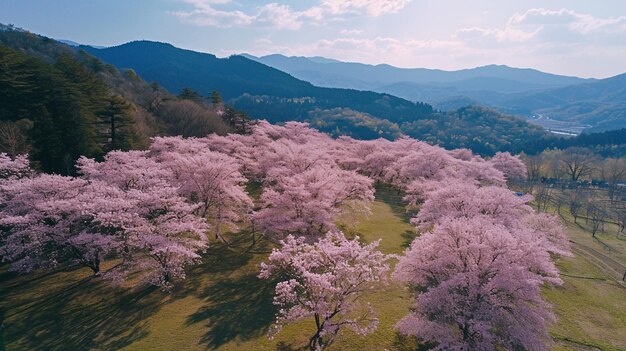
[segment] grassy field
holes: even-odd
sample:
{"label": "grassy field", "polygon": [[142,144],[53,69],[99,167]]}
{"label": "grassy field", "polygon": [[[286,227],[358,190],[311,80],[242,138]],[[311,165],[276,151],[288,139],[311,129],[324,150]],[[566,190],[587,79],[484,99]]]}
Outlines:
{"label": "grassy field", "polygon": [[617,234],[617,226],[607,225],[605,233],[598,233],[593,237],[584,219],[579,219],[577,225],[566,211],[562,211],[561,217],[566,220],[574,257],[560,259],[558,264],[565,284],[558,289],[545,289],[544,294],[549,301],[554,304],[558,320],[551,333],[558,343],[554,350],[616,350],[626,350],[626,284],[620,282],[626,268],[626,236]]}
{"label": "grassy field", "polygon": [[[18,277],[6,272],[6,267],[0,269],[0,315],[4,315],[5,325],[0,332],[0,350],[299,350],[306,345],[313,330],[313,321],[307,321],[287,327],[272,341],[265,334],[273,322],[275,309],[271,302],[273,287],[256,278],[259,264],[266,258],[272,247],[266,241],[258,241],[253,247],[250,236],[239,234],[230,248],[216,244],[209,250],[203,263],[190,271],[187,279],[170,294],[151,288],[115,288],[89,276],[89,270],[58,271]],[[615,281],[615,277],[587,258],[586,251],[571,258],[560,259],[559,265],[565,275],[563,287],[545,290],[545,296],[555,304],[559,321],[551,332],[557,341],[554,350],[626,350],[626,290]],[[410,296],[403,287],[389,284],[364,297],[377,311],[381,322],[377,332],[362,338],[345,331],[339,335],[330,350],[415,350],[416,344],[397,335],[392,326],[410,309]],[[348,230],[352,234],[358,234],[365,242],[381,239],[380,249],[387,253],[400,254],[416,235],[401,206],[399,196],[392,191],[380,190],[372,214]],[[571,225],[572,240],[595,249],[597,243],[601,252],[622,262],[625,242],[610,234],[601,234],[600,239],[614,251],[608,251],[582,228]]]}

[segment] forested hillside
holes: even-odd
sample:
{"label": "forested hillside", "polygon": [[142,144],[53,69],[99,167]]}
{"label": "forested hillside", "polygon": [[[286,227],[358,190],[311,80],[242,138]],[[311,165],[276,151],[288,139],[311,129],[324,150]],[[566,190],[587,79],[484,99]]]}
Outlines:
{"label": "forested hillside", "polygon": [[[3,53],[0,86],[2,103],[0,110],[3,133],[9,136],[0,143],[3,151],[16,154],[29,150],[34,161],[46,160],[35,164],[45,170],[63,173],[72,172],[73,161],[80,153],[96,157],[111,149],[145,148],[150,136],[166,135],[204,136],[213,132],[223,134],[230,130],[246,132],[246,116],[227,104],[231,104],[255,118],[271,117],[274,122],[303,121],[334,136],[346,135],[362,139],[386,138],[390,140],[406,135],[450,148],[468,148],[483,155],[492,155],[497,151],[534,154],[553,147],[566,148],[568,138],[559,138],[519,118],[505,115],[483,107],[467,107],[446,112],[433,110],[427,104],[416,104],[389,95],[345,89],[331,89],[319,88],[256,62],[237,56],[221,60],[212,55],[178,49],[166,44],[147,42],[136,42],[105,50],[86,48],[96,53],[109,55],[111,60],[126,60],[118,68],[93,57],[89,53],[28,32],[12,29],[0,31],[0,42]],[[607,148],[590,139],[578,139],[576,146],[589,147],[603,155],[620,155],[619,142]],[[180,84],[180,96],[174,96],[160,85],[166,84]],[[137,69],[151,67],[149,85]],[[184,83],[198,82],[198,77],[206,77],[199,86]],[[178,83],[167,81],[174,77]]]}
{"label": "forested hillside", "polygon": [[395,122],[411,121],[429,116],[432,111],[431,105],[415,103],[386,94],[348,89],[333,89],[316,87],[309,83],[295,78],[285,73],[241,56],[233,56],[221,59],[209,54],[180,49],[169,44],[145,41],[136,41],[119,46],[103,49],[83,47],[89,52],[105,61],[122,68],[132,68],[147,81],[156,81],[172,92],[178,92],[187,86],[203,95],[218,90],[226,100],[232,100],[234,105],[253,116],[275,122],[304,118],[310,109],[318,108],[325,109],[347,107]]}
{"label": "forested hillside", "polygon": [[178,49],[168,44],[142,41],[105,49],[84,48],[96,56],[123,69],[131,68],[148,80],[153,80],[176,92],[186,86],[202,95],[218,89],[228,102],[256,118],[265,118],[272,122],[307,121],[317,128],[335,135],[348,135],[366,139],[381,137],[391,139],[403,134],[448,147],[465,147],[488,156],[498,150],[518,152],[529,147],[529,143],[551,137],[540,128],[529,124],[520,118],[503,115],[491,110],[475,108],[449,112],[434,111],[428,104],[414,103],[390,95],[358,90],[320,88],[292,77],[285,73],[240,56],[221,59],[213,55]]}
{"label": "forested hillside", "polygon": [[1,151],[13,155],[29,153],[36,167],[47,172],[69,174],[74,172],[74,162],[80,155],[101,158],[108,150],[146,148],[150,137],[157,135],[175,135],[202,136],[215,132],[223,134],[241,127],[241,119],[245,117],[231,108],[227,108],[220,103],[216,105],[188,97],[175,97],[156,84],[149,85],[132,71],[121,72],[113,66],[104,63],[83,51],[78,51],[50,39],[19,30],[2,30],[0,34],[0,144]]}

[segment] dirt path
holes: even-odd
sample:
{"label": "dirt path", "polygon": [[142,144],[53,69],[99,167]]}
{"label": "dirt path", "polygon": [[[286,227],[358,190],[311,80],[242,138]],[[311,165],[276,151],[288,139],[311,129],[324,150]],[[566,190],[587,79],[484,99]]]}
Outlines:
{"label": "dirt path", "polygon": [[592,248],[577,242],[571,241],[573,251],[577,254],[581,255],[587,259],[593,264],[616,280],[621,281],[626,270],[626,267],[612,258]]}

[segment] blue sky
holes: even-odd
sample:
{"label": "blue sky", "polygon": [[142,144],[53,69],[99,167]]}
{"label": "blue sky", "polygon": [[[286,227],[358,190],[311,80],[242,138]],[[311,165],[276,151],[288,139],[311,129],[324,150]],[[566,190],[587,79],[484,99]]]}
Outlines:
{"label": "blue sky", "polygon": [[343,60],[376,64],[387,63],[403,67],[421,67],[451,70],[490,64],[504,64],[517,67],[530,67],[553,73],[602,78],[626,72],[626,2],[622,0],[522,0],[301,0],[297,1],[247,0],[1,0],[0,5],[0,22],[15,25],[56,39],[68,39],[87,44],[109,46],[139,39],[146,39],[169,42],[176,46],[223,56],[245,52],[260,55],[275,53],[303,56],[323,56]]}

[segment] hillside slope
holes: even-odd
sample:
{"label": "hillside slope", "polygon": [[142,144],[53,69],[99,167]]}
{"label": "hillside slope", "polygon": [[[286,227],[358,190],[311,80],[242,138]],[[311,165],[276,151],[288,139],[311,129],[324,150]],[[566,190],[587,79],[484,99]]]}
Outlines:
{"label": "hillside slope", "polygon": [[[186,86],[205,95],[218,90],[225,98],[255,117],[266,118],[271,121],[305,118],[308,111],[314,109],[347,108],[371,114],[395,122],[411,121],[429,115],[433,109],[427,104],[415,103],[389,95],[366,91],[321,88],[293,77],[288,74],[241,56],[232,56],[228,58],[218,58],[214,55],[176,48],[169,44],[146,41],[137,41],[106,49],[83,48],[100,59],[122,68],[131,68],[148,81],[156,81],[170,91],[179,92]],[[277,103],[307,105],[300,109],[274,109]],[[267,97],[278,98],[281,100],[268,100]]]}

